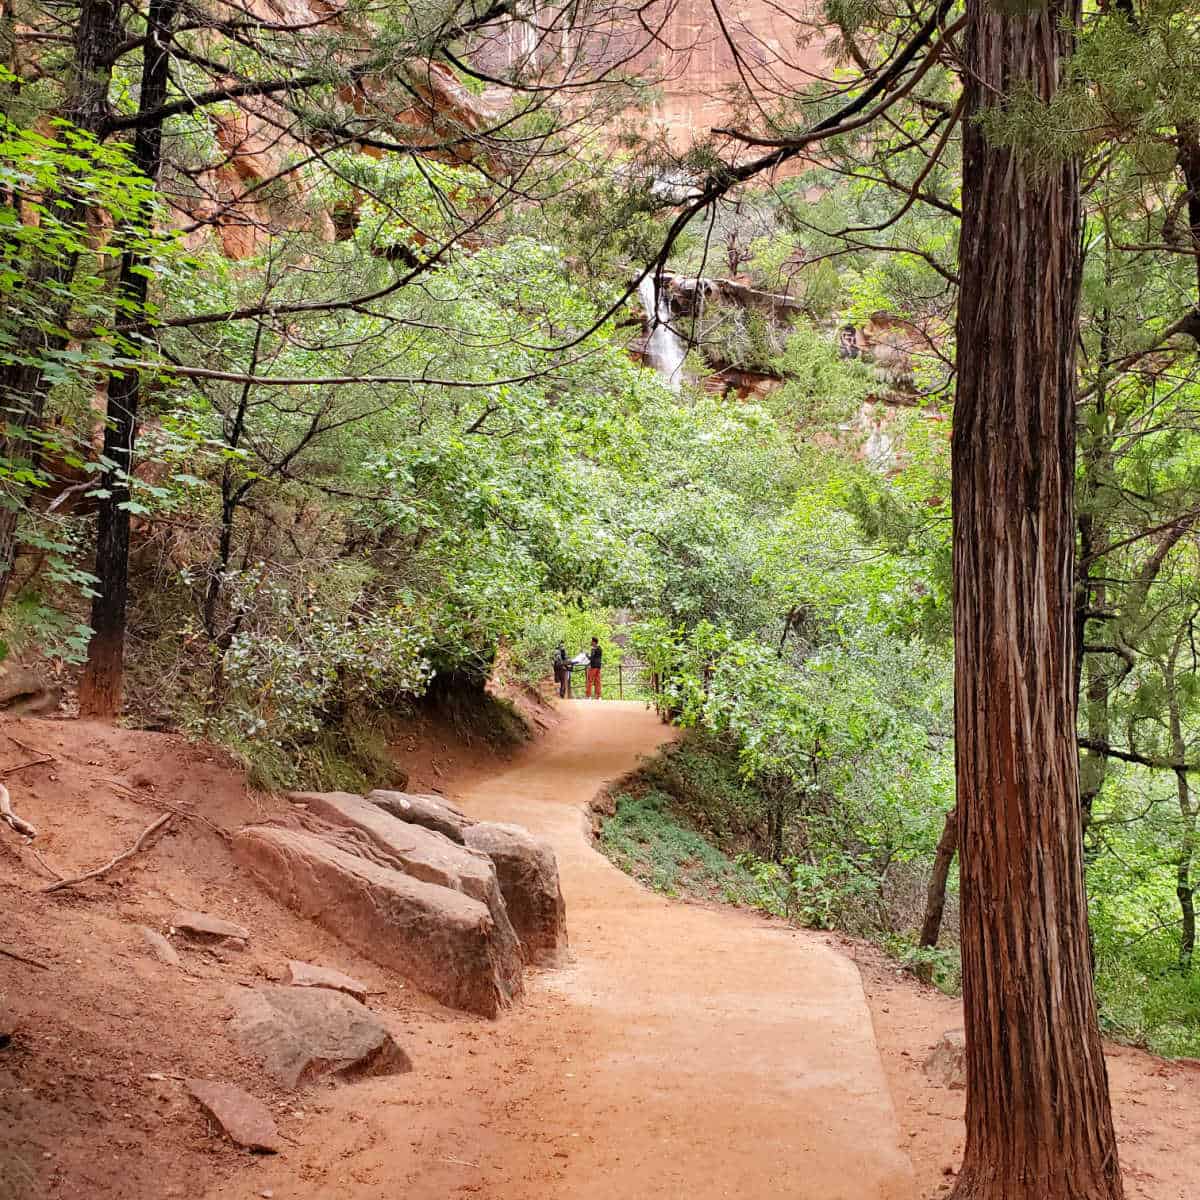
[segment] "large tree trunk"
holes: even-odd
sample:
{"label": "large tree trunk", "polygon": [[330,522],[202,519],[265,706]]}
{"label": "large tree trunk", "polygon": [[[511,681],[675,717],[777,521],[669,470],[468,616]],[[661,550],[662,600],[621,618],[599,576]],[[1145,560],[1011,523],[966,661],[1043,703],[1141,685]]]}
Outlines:
{"label": "large tree trunk", "polygon": [[962,1200],[1116,1200],[1123,1195],[1090,967],[1078,786],[1072,586],[1075,361],[1080,265],[1079,169],[1074,161],[1039,169],[986,139],[976,117],[1024,86],[1045,100],[1054,94],[1072,39],[1062,24],[1079,18],[1070,1],[1008,16],[984,0],[968,0],[964,40],[966,95],[960,302],[957,335],[958,387],[953,434],[957,790],[967,1074],[966,1150],[954,1196]]}
{"label": "large tree trunk", "polygon": [[[111,465],[102,482],[107,494],[99,505],[96,559],[97,593],[93,601],[91,623],[93,631],[79,691],[79,707],[82,714],[109,718],[120,713],[123,690],[123,655],[126,629],[131,487],[141,385],[139,372],[127,370],[109,378],[104,453]],[[144,53],[140,105],[141,112],[154,112],[162,107],[168,91],[171,33],[180,0],[151,0],[147,16],[147,41]],[[152,180],[156,180],[161,166],[162,119],[138,127],[134,144],[134,164]],[[122,259],[119,287],[134,313],[143,310],[148,292],[146,265],[139,256],[127,251]]]}

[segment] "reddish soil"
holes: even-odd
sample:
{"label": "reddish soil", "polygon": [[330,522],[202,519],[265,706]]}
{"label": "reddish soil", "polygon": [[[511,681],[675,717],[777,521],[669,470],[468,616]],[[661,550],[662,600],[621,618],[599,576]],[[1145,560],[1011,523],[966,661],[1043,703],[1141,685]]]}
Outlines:
{"label": "reddish soil", "polygon": [[[463,749],[446,730],[402,749],[416,786],[438,785],[478,815],[518,820],[552,838],[560,855],[574,956],[569,967],[531,975],[527,1003],[495,1023],[449,1012],[260,894],[231,861],[219,831],[283,812],[286,801],[248,793],[240,775],[214,751],[176,736],[115,730],[78,721],[10,721],[0,726],[0,766],[20,814],[40,828],[36,848],[53,870],[68,875],[108,861],[169,805],[184,811],[159,839],[109,877],[45,896],[46,867],[0,825],[0,885],[6,916],[0,946],[39,959],[46,971],[0,956],[0,1032],[14,1035],[0,1054],[0,1199],[156,1200],[173,1196],[249,1200],[270,1191],[277,1200],[439,1200],[462,1195],[498,1200],[806,1195],[818,1200],[879,1200],[943,1194],[959,1153],[962,1096],[927,1081],[919,1065],[941,1033],[959,1023],[956,1003],[920,986],[869,950],[730,910],[673,903],[644,891],[598,856],[588,843],[583,807],[604,781],[622,774],[669,732],[636,705],[578,703],[563,707],[561,723],[506,765],[481,745]],[[412,1074],[281,1095],[223,1034],[230,987],[280,975],[289,957],[334,967],[364,979],[379,992],[370,1001],[415,1061]],[[1200,1103],[1200,1072],[1115,1048],[1110,1061],[1130,1200],[1192,1200],[1200,1170],[1194,1115]],[[184,1092],[181,1079],[194,1074],[239,1083],[272,1105],[289,1148],[275,1158],[251,1156],[223,1141]],[[185,970],[161,965],[146,948],[138,926],[163,930],[176,907],[197,908],[250,927],[247,949],[201,948],[175,939]],[[869,1008],[848,952],[860,960]],[[46,752],[52,761],[11,771]]]}
{"label": "reddish soil", "polygon": [[[0,954],[0,1034],[13,1034],[0,1059],[0,1200],[194,1197],[211,1181],[253,1169],[256,1162],[216,1136],[179,1081],[196,1075],[238,1082],[276,1106],[284,1134],[298,1139],[321,1093],[290,1099],[274,1091],[253,1063],[241,1059],[223,1033],[229,988],[281,975],[291,957],[340,967],[380,989],[372,1003],[406,1031],[409,1012],[437,1007],[405,991],[403,983],[266,898],[232,861],[220,832],[282,814],[287,801],[248,791],[242,774],[215,749],[176,735],[125,730],[83,721],[25,719],[0,722],[0,768],[17,812],[39,830],[31,848],[0,823],[0,893],[5,915],[0,945],[46,964],[44,971]],[[462,745],[445,724],[425,719],[396,754],[418,787],[433,789],[451,772],[469,775],[499,769],[504,760],[485,744]],[[141,925],[166,933],[171,914],[184,907],[237,921],[253,931],[248,948],[203,947],[175,938],[185,971],[158,963],[143,940]],[[169,805],[181,811],[172,824],[129,863],[99,880],[51,895],[39,892],[57,874],[71,876],[104,863],[128,847]],[[52,759],[13,771],[48,754]]]}
{"label": "reddish soil", "polygon": [[[935,1198],[948,1192],[962,1154],[964,1093],[931,1082],[921,1064],[945,1031],[962,1027],[960,1002],[920,983],[873,948],[833,937],[829,940],[856,959],[863,977],[881,1054],[922,1197]],[[1167,1061],[1138,1050],[1109,1044],[1106,1052],[1127,1200],[1194,1200],[1200,1192],[1200,1121],[1200,1064]]]}
{"label": "reddish soil", "polygon": [[859,976],[852,963],[812,935],[741,912],[673,903],[641,888],[596,853],[589,841],[585,808],[602,785],[626,772],[670,734],[642,705],[578,701],[564,705],[561,725],[507,769],[459,789],[455,801],[475,816],[518,822],[549,838],[558,853],[574,960],[565,968],[532,975],[525,1004],[493,1024],[447,1014],[407,1032],[416,1070],[401,1080],[374,1080],[333,1092],[296,1155],[282,1155],[255,1175],[214,1186],[210,1200],[250,1200],[265,1187],[279,1200],[382,1200],[398,1194],[426,1200],[469,1194],[495,1200],[609,1200],[611,1196],[717,1198],[809,1195],[827,1200],[908,1200],[912,1176],[872,1034]]}

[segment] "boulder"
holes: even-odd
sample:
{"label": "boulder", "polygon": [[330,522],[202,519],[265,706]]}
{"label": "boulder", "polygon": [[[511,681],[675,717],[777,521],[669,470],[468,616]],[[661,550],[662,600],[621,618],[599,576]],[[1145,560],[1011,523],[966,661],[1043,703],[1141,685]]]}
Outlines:
{"label": "boulder", "polygon": [[430,795],[415,795],[402,792],[377,789],[367,794],[366,800],[389,813],[401,821],[438,832],[460,844],[464,843],[466,829],[476,822],[441,797]]}
{"label": "boulder", "polygon": [[250,1150],[275,1153],[281,1149],[281,1140],[274,1121],[267,1107],[259,1100],[235,1085],[199,1079],[189,1079],[184,1082],[192,1096],[233,1142]]}
{"label": "boulder", "polygon": [[240,829],[233,839],[234,855],[283,903],[337,936],[380,965],[393,969],[446,1005],[493,1017],[514,1000],[513,968],[487,906],[464,893],[416,879],[382,863],[350,852],[313,833],[265,826]]}
{"label": "boulder", "polygon": [[555,855],[549,845],[520,826],[480,821],[465,831],[467,845],[486,854],[494,863],[509,916],[530,962],[542,966],[554,966],[561,963],[567,951],[566,917]]}
{"label": "boulder", "polygon": [[249,940],[250,934],[249,930],[232,922],[203,913],[189,910],[179,910],[172,917],[170,923],[173,928],[191,936],[203,939],[219,940],[234,939],[245,942]]}
{"label": "boulder", "polygon": [[230,996],[235,1012],[229,1031],[243,1049],[261,1060],[274,1081],[291,1090],[328,1073],[353,1078],[410,1071],[412,1062],[373,1013],[348,995],[327,989],[266,985],[251,989],[237,988]]}
{"label": "boulder", "polygon": [[523,951],[506,909],[495,866],[487,855],[458,844],[442,834],[421,826],[406,823],[361,797],[346,793],[293,793],[293,797],[311,813],[359,835],[349,841],[338,839],[345,849],[373,859],[424,882],[455,890],[485,904],[495,924],[494,936],[509,989],[516,995],[522,990]]}
{"label": "boulder", "polygon": [[10,716],[39,715],[57,710],[60,702],[59,692],[56,686],[46,680],[39,671],[9,661],[0,667],[0,709]]}
{"label": "boulder", "polygon": [[293,960],[288,963],[288,977],[285,982],[293,986],[306,987],[320,987],[342,992],[365,1004],[368,989],[367,985],[332,968],[328,968]]}
{"label": "boulder", "polygon": [[966,1085],[965,1060],[965,1032],[961,1029],[947,1031],[935,1046],[923,1065],[926,1074],[935,1081],[952,1090],[964,1090]]}

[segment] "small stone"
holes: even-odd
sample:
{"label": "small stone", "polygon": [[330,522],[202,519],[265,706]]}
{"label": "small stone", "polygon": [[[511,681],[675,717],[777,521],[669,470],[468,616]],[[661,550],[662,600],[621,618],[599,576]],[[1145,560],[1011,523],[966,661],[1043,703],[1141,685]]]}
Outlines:
{"label": "small stone", "polygon": [[361,1003],[365,1002],[369,990],[366,984],[337,970],[293,960],[288,963],[288,974],[284,981],[294,986],[324,988],[345,993],[353,997]]}
{"label": "small stone", "polygon": [[144,939],[159,961],[166,965],[177,967],[181,967],[181,961],[178,953],[165,936],[157,931],[142,925],[141,930]]}
{"label": "small stone", "polygon": [[965,1034],[962,1029],[946,1031],[923,1064],[924,1071],[931,1078],[952,1090],[965,1090]]}
{"label": "small stone", "polygon": [[277,1153],[281,1148],[281,1141],[273,1119],[263,1103],[242,1089],[231,1084],[189,1078],[185,1084],[192,1095],[206,1112],[217,1122],[232,1141],[250,1150]]}
{"label": "small stone", "polygon": [[250,940],[250,931],[237,924],[203,913],[187,910],[180,910],[174,914],[171,920],[172,927],[187,934],[201,938]]}

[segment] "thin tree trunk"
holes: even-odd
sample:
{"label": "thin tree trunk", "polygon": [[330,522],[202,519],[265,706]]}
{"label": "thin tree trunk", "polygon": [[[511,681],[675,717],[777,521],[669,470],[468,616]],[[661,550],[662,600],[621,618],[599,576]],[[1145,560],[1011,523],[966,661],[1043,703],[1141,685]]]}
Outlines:
{"label": "thin tree trunk", "polygon": [[944,827],[936,849],[933,872],[927,891],[926,907],[919,942],[921,948],[931,948],[937,945],[944,913],[946,890],[950,869],[957,851],[958,835],[956,810],[952,809],[946,816]]}
{"label": "thin tree trunk", "polygon": [[[104,454],[113,465],[106,473],[103,480],[107,494],[99,506],[96,557],[97,594],[93,602],[91,620],[93,631],[79,691],[80,712],[109,719],[120,712],[123,692],[123,658],[127,615],[131,485],[141,386],[140,374],[127,371],[109,378]],[[168,90],[170,59],[170,36],[180,0],[151,0],[147,14],[147,37],[139,101],[141,112],[153,112],[163,105]],[[150,180],[156,180],[161,164],[162,120],[138,126],[134,143],[134,163]],[[143,257],[127,251],[122,259],[119,288],[134,312],[142,310],[149,292]]]}
{"label": "thin tree trunk", "polygon": [[1079,10],[1072,0],[1008,16],[986,0],[968,0],[963,44],[966,87],[960,294],[957,339],[958,383],[953,436],[957,790],[967,1079],[965,1156],[953,1196],[960,1200],[1118,1200],[1123,1194],[1090,966],[1078,783],[1073,612],[1075,361],[1081,264],[1078,163],[1036,167],[986,139],[977,117],[1026,86],[1044,101],[1054,96]]}
{"label": "thin tree trunk", "polygon": [[[1196,919],[1192,867],[1195,852],[1196,808],[1191,797],[1187,768],[1178,765],[1175,769],[1178,805],[1182,824],[1176,883],[1176,891],[1181,913],[1181,926],[1178,963],[1181,971],[1187,974],[1192,968],[1196,936]],[[1173,758],[1177,764],[1186,761],[1186,745],[1184,741],[1176,673],[1176,663],[1180,639],[1178,639],[1165,674],[1168,697],[1168,716]]]}
{"label": "thin tree trunk", "polygon": [[[0,457],[20,467],[40,467],[36,435],[42,424],[47,389],[39,361],[46,355],[64,349],[68,341],[65,332],[55,332],[65,326],[70,303],[65,286],[75,271],[75,256],[65,255],[57,260],[41,259],[30,265],[26,291],[37,303],[48,302],[49,310],[41,321],[25,320],[8,363],[0,366]],[[76,127],[95,134],[107,113],[112,51],[120,39],[119,0],[84,0],[80,8],[70,93],[64,115]],[[28,484],[7,487],[0,501],[0,607],[7,597],[16,558],[19,517],[28,495]],[[94,198],[86,193],[62,197],[72,206],[59,215],[59,220],[83,226]]]}

